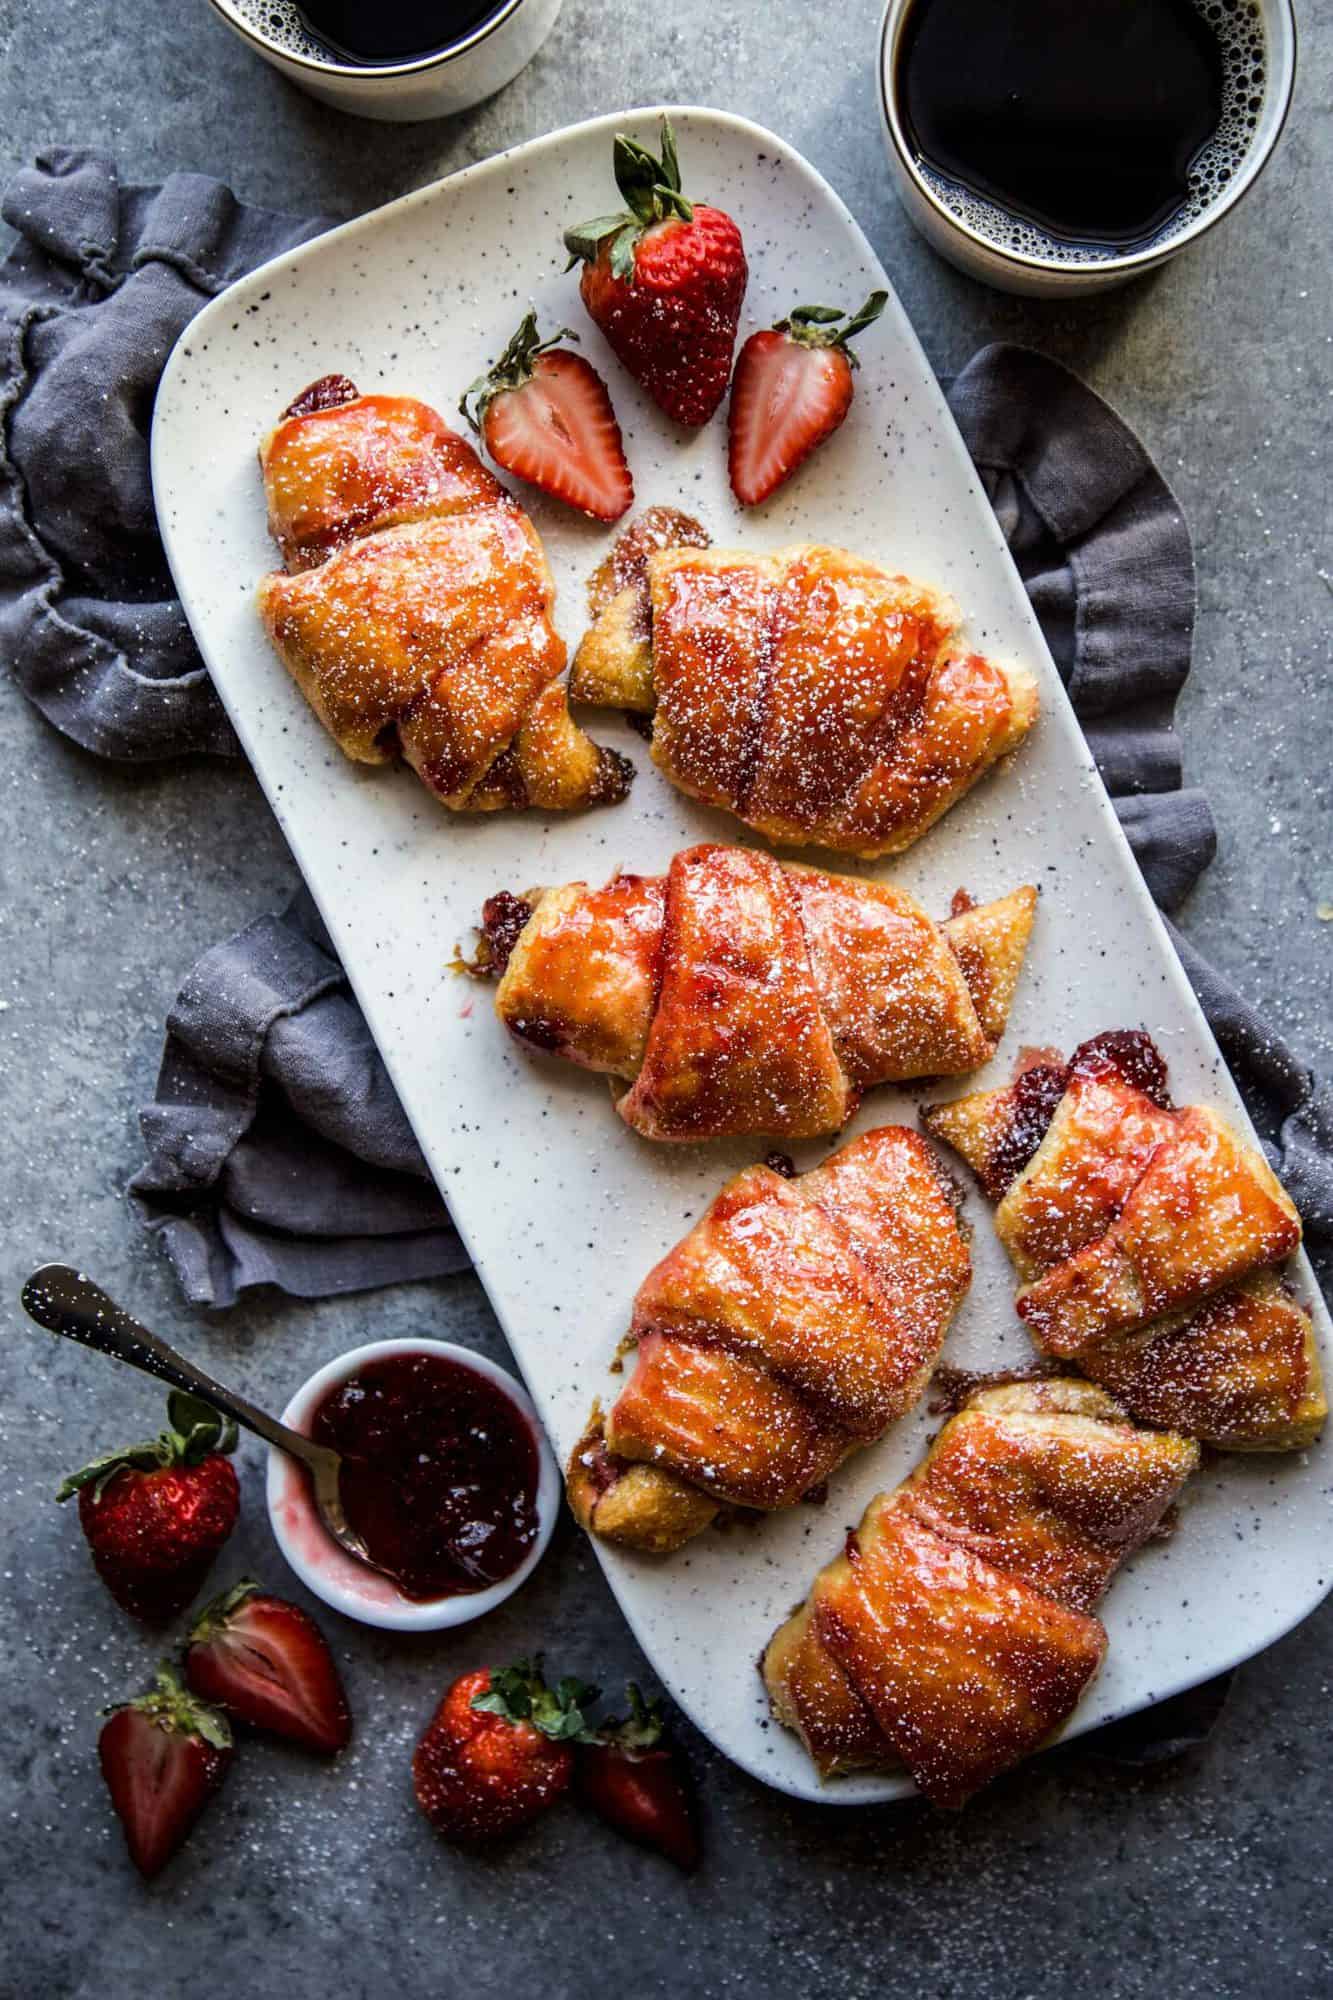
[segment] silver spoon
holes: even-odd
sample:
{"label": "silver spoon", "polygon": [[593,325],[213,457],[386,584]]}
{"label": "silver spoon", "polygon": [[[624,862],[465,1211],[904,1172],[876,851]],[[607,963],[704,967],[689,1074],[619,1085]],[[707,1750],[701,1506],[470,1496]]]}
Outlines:
{"label": "silver spoon", "polygon": [[21,1294],[21,1304],[30,1317],[45,1329],[124,1362],[202,1399],[248,1430],[303,1464],[312,1476],[316,1506],[328,1533],[351,1557],[379,1570],[361,1537],[348,1525],[340,1494],[341,1455],[291,1429],[228,1390],[141,1325],[86,1276],[67,1266],[54,1263],[42,1266],[29,1277]]}

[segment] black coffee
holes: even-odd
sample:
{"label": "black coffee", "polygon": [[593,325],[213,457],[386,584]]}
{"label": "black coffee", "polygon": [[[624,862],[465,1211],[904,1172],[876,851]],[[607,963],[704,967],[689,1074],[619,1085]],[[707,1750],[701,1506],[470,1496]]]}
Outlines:
{"label": "black coffee", "polygon": [[[1226,122],[1253,125],[1263,73],[1258,18],[1243,0],[1050,0],[914,0],[900,42],[897,87],[905,134],[924,170],[1058,240],[1113,251],[1133,248],[1162,233],[1197,194],[1191,174]],[[1232,170],[1224,163],[1215,173],[1223,181]]]}
{"label": "black coffee", "polygon": [[441,50],[461,41],[500,9],[500,0],[297,0],[297,10],[313,38],[337,56],[356,64],[379,65],[406,62]]}

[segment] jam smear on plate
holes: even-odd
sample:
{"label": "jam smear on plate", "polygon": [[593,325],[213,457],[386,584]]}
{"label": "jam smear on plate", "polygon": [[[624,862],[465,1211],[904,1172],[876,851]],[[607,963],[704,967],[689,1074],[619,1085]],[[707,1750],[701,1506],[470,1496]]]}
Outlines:
{"label": "jam smear on plate", "polygon": [[363,1539],[373,1560],[393,1575],[404,1595],[422,1602],[484,1590],[510,1576],[528,1556],[538,1533],[539,1449],[529,1421],[500,1387],[468,1366],[439,1355],[409,1352],[372,1361],[329,1391],[317,1407],[310,1427],[313,1439],[342,1453],[341,1496],[349,1524]]}

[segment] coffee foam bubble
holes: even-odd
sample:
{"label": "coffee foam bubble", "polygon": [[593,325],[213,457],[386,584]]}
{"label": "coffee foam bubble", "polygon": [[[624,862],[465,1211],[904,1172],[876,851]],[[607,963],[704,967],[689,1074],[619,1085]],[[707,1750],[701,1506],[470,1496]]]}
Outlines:
{"label": "coffee foam bubble", "polygon": [[[1253,142],[1265,86],[1266,48],[1261,18],[1253,0],[1193,0],[1196,10],[1214,31],[1221,46],[1223,66],[1223,106],[1219,126],[1190,169],[1185,204],[1156,235],[1133,247],[1136,253],[1169,243],[1222,197],[1240,169]],[[1068,241],[1054,236],[941,175],[919,158],[914,162],[924,182],[947,212],[1002,252],[1014,253],[1048,263],[1077,264],[1112,260],[1126,254],[1122,248]]]}
{"label": "coffee foam bubble", "polygon": [[226,0],[230,12],[257,37],[284,55],[300,57],[331,69],[349,66],[312,36],[291,0]]}

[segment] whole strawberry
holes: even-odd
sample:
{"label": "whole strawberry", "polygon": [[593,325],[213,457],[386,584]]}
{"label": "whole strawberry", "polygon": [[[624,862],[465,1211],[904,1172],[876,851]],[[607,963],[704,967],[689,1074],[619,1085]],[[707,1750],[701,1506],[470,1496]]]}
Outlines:
{"label": "whole strawberry", "polygon": [[134,1864],[146,1878],[155,1876],[180,1847],[198,1815],[221,1784],[233,1757],[231,1734],[224,1716],[188,1695],[174,1669],[165,1664],[158,1669],[152,1692],[112,1710],[99,1735],[99,1761]]}
{"label": "whole strawberry", "polygon": [[465,1844],[481,1843],[517,1833],[538,1818],[568,1789],[574,1772],[573,1742],[587,1731],[582,1709],[597,1693],[576,1680],[563,1680],[554,1692],[545,1686],[538,1660],[503,1669],[480,1669],[460,1677],[446,1692],[416,1749],[412,1768],[416,1800],[434,1828],[447,1839]]}
{"label": "whole strawberry", "polygon": [[239,1483],[230,1456],[238,1439],[235,1424],[196,1397],[174,1390],[168,1401],[168,1428],[150,1443],[127,1447],[98,1459],[64,1481],[56,1497],[61,1502],[78,1493],[80,1522],[98,1572],[118,1602],[134,1616],[150,1624],[163,1624],[191,1603],[214,1559],[234,1528],[239,1512]]}
{"label": "whole strawberry", "polygon": [[853,398],[856,358],[848,343],[880,315],[888,298],[886,292],[874,292],[854,316],[828,306],[797,307],[786,320],[747,339],[737,362],[729,412],[729,476],[734,493],[743,504],[756,505],[767,499],[845,419]]}
{"label": "whole strawberry", "polygon": [[632,1713],[626,1722],[613,1721],[584,1736],[577,1753],[577,1782],[579,1794],[599,1815],[628,1838],[662,1853],[688,1873],[696,1869],[701,1854],[693,1792],[684,1765],[666,1733],[661,1703],[646,1703],[636,1684],[626,1687]]}
{"label": "whole strawberry", "polygon": [[725,394],[748,271],[740,232],[733,219],[718,208],[690,202],[683,194],[672,126],[662,118],[659,159],[622,133],[614,141],[614,172],[626,209],[567,230],[564,239],[572,263],[584,261],[580,290],[584,305],[625,367],[674,422],[698,427],[710,419]]}

